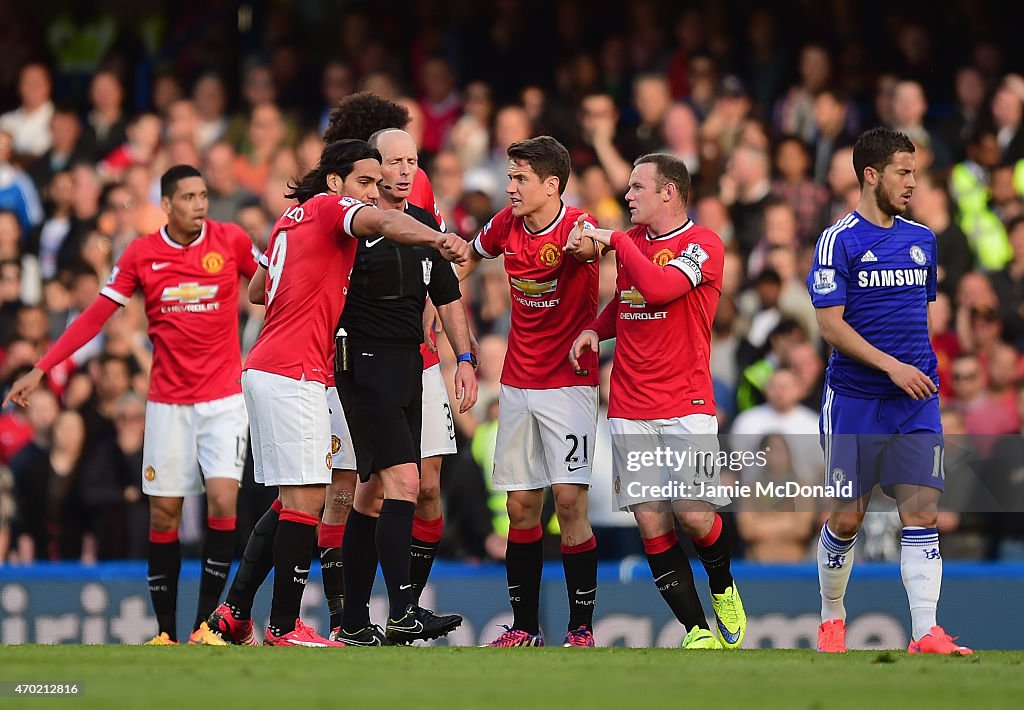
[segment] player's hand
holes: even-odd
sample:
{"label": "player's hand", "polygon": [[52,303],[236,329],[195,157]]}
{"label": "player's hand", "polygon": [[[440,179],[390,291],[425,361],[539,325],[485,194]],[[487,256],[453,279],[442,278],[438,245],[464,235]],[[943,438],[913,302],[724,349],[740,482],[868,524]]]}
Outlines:
{"label": "player's hand", "polygon": [[3,402],[5,408],[12,402],[24,407],[28,407],[28,398],[40,385],[45,373],[37,367],[33,367],[33,369],[15,381]]}
{"label": "player's hand", "polygon": [[470,362],[460,362],[457,366],[454,383],[456,397],[460,402],[459,413],[463,414],[473,407],[477,400],[478,394],[478,383],[475,372]]}
{"label": "player's hand", "polygon": [[443,326],[436,308],[428,298],[422,316],[423,341],[429,351],[433,353],[437,353],[436,338],[431,336],[443,332]]}
{"label": "player's hand", "polygon": [[465,264],[469,258],[469,251],[470,247],[469,243],[456,234],[450,233],[443,236],[439,243],[438,250],[445,259],[456,264]]}
{"label": "player's hand", "polygon": [[589,215],[583,214],[578,217],[575,225],[568,235],[563,251],[568,253],[583,261],[591,261],[600,255],[596,242],[589,235],[595,230],[590,221],[586,221],[592,219]]}
{"label": "player's hand", "polygon": [[917,368],[911,365],[897,361],[887,372],[892,381],[913,399],[918,400],[924,400],[936,393],[937,389],[933,381]]}
{"label": "player's hand", "polygon": [[600,341],[598,335],[595,331],[589,329],[581,332],[579,336],[575,339],[571,347],[569,355],[569,359],[574,368],[578,373],[581,369],[579,363],[579,358],[588,348],[597,354]]}
{"label": "player's hand", "polygon": [[596,243],[601,244],[607,247],[611,245],[611,240],[614,230],[608,229],[598,229],[588,229],[586,233],[589,238],[593,239]]}

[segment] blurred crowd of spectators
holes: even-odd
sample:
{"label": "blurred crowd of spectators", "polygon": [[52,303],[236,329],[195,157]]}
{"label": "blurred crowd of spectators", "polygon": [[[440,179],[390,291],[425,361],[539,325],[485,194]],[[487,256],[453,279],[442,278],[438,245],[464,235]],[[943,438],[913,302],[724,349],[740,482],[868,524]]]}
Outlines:
{"label": "blurred crowd of spectators", "polygon": [[[954,6],[961,39],[954,53],[928,15],[872,14],[872,3],[837,2],[772,12],[756,9],[724,17],[720,2],[623,4],[562,2],[500,2],[488,9],[419,0],[393,16],[352,2],[328,18],[305,6],[207,2],[207,15],[140,10],[111,16],[93,3],[71,3],[44,28],[0,11],[6,52],[18,62],[0,74],[0,95],[9,98],[0,117],[0,380],[8,383],[31,366],[94,297],[128,242],[163,225],[156,182],[167,166],[184,162],[202,169],[210,189],[210,219],[238,222],[262,248],[275,217],[288,207],[284,186],[317,162],[328,110],[357,89],[372,91],[406,105],[437,200],[449,227],[469,239],[505,202],[506,147],[540,133],[553,135],[569,147],[574,167],[564,199],[589,211],[604,227],[624,227],[629,219],[622,198],[634,158],[646,152],[668,151],[684,159],[693,177],[690,216],[717,232],[728,245],[724,289],[714,327],[712,365],[724,444],[773,452],[762,475],[819,483],[824,472],[816,429],[826,357],[804,283],[818,233],[854,207],[860,192],[850,156],[859,131],[881,123],[908,133],[917,147],[918,183],[909,215],[938,234],[940,292],[931,314],[946,432],[951,436],[947,480],[965,470],[954,510],[941,516],[947,555],[977,558],[1024,556],[1023,517],[993,511],[1024,511],[1024,389],[1024,81],[1001,44],[983,33],[996,24],[972,3]],[[0,561],[142,557],[148,511],[138,483],[150,352],[141,305],[135,301],[94,340],[56,370],[28,408],[0,414]],[[509,325],[509,292],[500,262],[485,263],[463,288],[481,346],[481,404],[457,421],[462,452],[445,463],[446,552],[466,560],[503,555],[504,501],[487,487],[497,411],[496,396]],[[770,562],[806,560],[821,519],[817,513],[739,506],[729,518],[746,557]],[[601,422],[591,511],[603,556],[615,557],[642,550],[629,515],[612,511],[608,428]],[[899,520],[884,508],[871,518],[863,536],[868,558],[898,559]],[[248,475],[240,502],[240,541],[274,494],[253,485]],[[259,333],[262,309],[240,302],[244,351]],[[182,540],[196,541],[202,501],[189,501]],[[601,263],[602,306],[613,295],[614,262]]]}

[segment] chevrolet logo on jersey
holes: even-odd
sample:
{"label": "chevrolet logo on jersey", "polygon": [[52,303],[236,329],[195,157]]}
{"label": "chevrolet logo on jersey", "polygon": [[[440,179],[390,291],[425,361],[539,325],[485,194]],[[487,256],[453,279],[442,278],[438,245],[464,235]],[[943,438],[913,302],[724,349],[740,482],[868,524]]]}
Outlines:
{"label": "chevrolet logo on jersey", "polygon": [[177,287],[166,287],[163,291],[161,298],[164,301],[176,301],[183,304],[195,304],[205,300],[214,298],[218,292],[219,286],[213,285],[209,286],[201,285],[195,282],[179,284]]}
{"label": "chevrolet logo on jersey", "polygon": [[525,295],[535,297],[555,292],[557,288],[558,280],[543,282],[539,282],[535,280],[529,279],[510,278],[510,282],[513,287]]}
{"label": "chevrolet logo on jersey", "polygon": [[628,291],[621,292],[620,297],[621,302],[629,304],[633,308],[644,308],[646,305],[646,300],[643,296],[635,287],[631,287]]}

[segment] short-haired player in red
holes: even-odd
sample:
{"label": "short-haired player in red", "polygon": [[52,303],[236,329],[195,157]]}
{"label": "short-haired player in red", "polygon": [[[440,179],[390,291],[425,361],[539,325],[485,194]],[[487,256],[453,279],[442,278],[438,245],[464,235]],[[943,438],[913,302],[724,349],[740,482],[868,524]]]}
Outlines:
{"label": "short-haired player in red", "polygon": [[224,587],[234,551],[236,503],[247,448],[248,423],[240,385],[240,352],[238,322],[239,276],[251,278],[256,270],[259,253],[239,226],[207,220],[207,187],[200,172],[187,164],[168,168],[161,178],[161,205],[168,218],[166,227],[130,242],[98,297],[55,343],[36,367],[16,382],[5,400],[24,405],[47,371],[64,361],[99,333],[105,322],[140,289],[144,299],[153,358],[146,413],[142,488],[149,498],[150,517],[148,583],[159,631],[149,645],[177,644],[176,627],[177,589],[181,558],[178,532],[184,496],[207,493],[208,526],[201,554],[203,560],[196,620],[188,643],[222,645],[223,641],[209,630],[204,621],[217,604]]}
{"label": "short-haired player in red", "polygon": [[[249,413],[257,483],[279,487],[279,499],[255,528],[249,543],[265,552],[269,528],[273,530],[274,593],[265,644],[279,646],[344,646],[318,635],[298,618],[326,489],[332,478],[331,430],[326,391],[327,374],[333,369],[334,327],[344,307],[358,237],[377,234],[405,243],[432,246],[452,261],[464,259],[469,246],[456,235],[442,235],[400,212],[378,210],[360,200],[376,201],[380,174],[380,155],[361,140],[336,141],[324,149],[319,165],[302,179],[288,196],[299,201],[276,222],[258,278],[265,282],[264,302],[267,308],[263,329],[243,367],[242,384]],[[234,642],[252,643],[251,603],[258,584],[237,574],[226,601],[211,617],[211,626]]]}
{"label": "short-haired player in red", "polygon": [[[730,502],[715,495],[705,495],[705,486],[719,487],[717,420],[709,365],[711,327],[721,294],[724,248],[718,234],[691,222],[686,211],[691,181],[684,162],[668,154],[647,154],[636,160],[625,197],[634,227],[627,232],[588,229],[582,219],[570,238],[569,250],[590,246],[590,238],[615,250],[618,267],[615,297],[592,324],[579,334],[569,352],[569,361],[578,367],[581,356],[596,354],[600,340],[616,338],[608,414],[612,441],[615,496],[620,508],[634,513],[656,585],[678,620],[689,630],[682,645],[686,648],[735,648],[741,644],[746,628],[745,612],[730,571],[730,544],[715,507]],[[709,578],[719,638],[708,629],[688,561],[675,536],[676,522],[689,534]],[[695,465],[635,466],[637,452],[652,453],[665,448],[691,455]]]}
{"label": "short-haired player in red", "polygon": [[509,597],[514,615],[513,623],[491,646],[543,646],[539,625],[539,598],[543,560],[541,519],[545,488],[552,488],[559,525],[569,605],[569,621],[565,646],[594,646],[593,617],[597,584],[596,542],[588,519],[588,495],[598,407],[598,370],[596,357],[590,357],[574,370],[564,358],[574,336],[596,317],[598,297],[598,266],[595,260],[580,260],[564,253],[565,242],[582,212],[561,202],[570,170],[570,158],[564,146],[547,135],[510,145],[507,194],[512,204],[499,212],[474,240],[471,265],[503,255],[512,295],[511,330],[501,380],[499,415],[492,488],[508,491],[507,507],[510,523],[506,562]]}

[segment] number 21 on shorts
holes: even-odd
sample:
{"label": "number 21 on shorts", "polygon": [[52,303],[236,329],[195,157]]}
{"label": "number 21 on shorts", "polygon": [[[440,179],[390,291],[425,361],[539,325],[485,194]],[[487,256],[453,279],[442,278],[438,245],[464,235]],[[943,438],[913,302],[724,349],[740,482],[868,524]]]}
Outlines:
{"label": "number 21 on shorts", "polygon": [[568,472],[573,472],[586,467],[589,462],[589,448],[588,435],[567,434],[565,438],[569,448],[568,452],[565,457]]}

